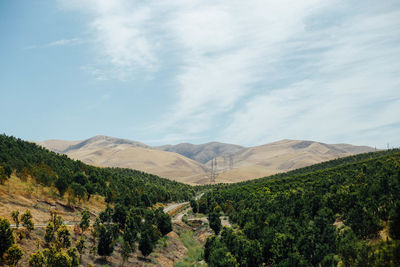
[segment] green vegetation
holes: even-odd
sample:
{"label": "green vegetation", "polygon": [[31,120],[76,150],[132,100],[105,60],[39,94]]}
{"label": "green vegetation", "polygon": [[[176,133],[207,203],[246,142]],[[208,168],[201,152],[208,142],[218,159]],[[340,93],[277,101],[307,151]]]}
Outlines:
{"label": "green vegetation", "polygon": [[[0,152],[1,182],[5,183],[12,173],[22,180],[32,179],[35,183],[50,187],[56,188],[60,198],[67,193],[70,203],[86,201],[94,194],[103,195],[108,204],[107,209],[100,213],[93,226],[92,233],[94,240],[91,250],[101,256],[108,256],[114,252],[114,248],[119,242],[123,249],[124,259],[127,260],[130,253],[135,251],[138,243],[142,253],[145,257],[151,253],[158,239],[171,231],[172,227],[170,217],[161,210],[152,208],[158,202],[166,202],[188,200],[194,196],[195,189],[191,186],[161,178],[157,176],[129,169],[113,168],[100,168],[87,165],[79,161],[72,160],[65,156],[51,152],[32,143],[23,141],[17,138],[0,135]],[[53,213],[46,227],[44,238],[46,242],[47,249],[40,249],[32,255],[29,262],[30,266],[40,266],[43,261],[49,266],[78,266],[79,260],[78,255],[83,253],[85,246],[84,239],[78,241],[76,247],[72,247],[70,230],[62,222],[62,218]],[[7,220],[0,221],[1,255],[15,242]],[[21,215],[21,223],[26,229],[28,236],[34,227],[31,214],[29,210]],[[90,225],[90,213],[85,209],[81,214],[82,218],[79,225],[83,233]],[[17,225],[20,215],[16,212],[12,216]]]}
{"label": "green vegetation", "polygon": [[0,217],[0,259],[2,258],[4,253],[14,244],[15,240],[14,241],[13,231],[10,226],[10,224],[8,220],[4,218]]}
{"label": "green vegetation", "polygon": [[188,200],[194,195],[195,191],[191,186],[161,178],[157,176],[129,169],[113,168],[101,168],[87,165],[79,161],[71,160],[67,156],[54,153],[47,150],[32,143],[4,135],[0,135],[0,167],[1,183],[5,183],[13,172],[24,181],[30,177],[38,183],[47,186],[54,186],[62,197],[67,191],[70,195],[71,202],[88,199],[94,194],[105,196],[108,203],[112,203],[119,200],[125,202],[126,206],[136,206],[149,207],[158,202],[168,202],[173,201]]}
{"label": "green vegetation", "polygon": [[19,219],[19,211],[13,211],[11,215],[14,222],[17,228],[19,227],[20,220]]}
{"label": "green vegetation", "polygon": [[7,265],[8,264],[10,266],[15,266],[22,257],[23,256],[23,252],[20,246],[16,244],[14,244],[10,247],[9,247],[4,256],[4,259]]}
{"label": "green vegetation", "polygon": [[[158,241],[172,230],[171,218],[155,207],[156,202],[189,201],[194,213],[200,212],[208,215],[209,225],[216,235],[207,239],[204,249],[194,240],[192,232],[182,232],[180,236],[188,251],[187,256],[175,266],[200,266],[202,258],[211,266],[347,266],[400,266],[400,150],[389,150],[343,158],[264,178],[236,184],[193,187],[134,170],[115,168],[100,168],[87,165],[13,137],[0,135],[0,183],[6,183],[12,174],[23,180],[30,179],[34,182],[57,190],[59,198],[67,194],[71,203],[88,201],[94,194],[103,196],[108,205],[98,216],[90,228],[90,214],[86,209],[81,214],[81,239],[72,245],[70,230],[63,224],[61,217],[52,212],[44,234],[46,245],[44,249],[40,248],[30,256],[29,266],[77,266],[86,247],[84,232],[89,228],[93,238],[90,252],[105,257],[112,254],[117,246],[124,263],[138,247],[144,257],[150,255]],[[23,252],[16,246],[12,230],[8,221],[0,217],[0,257],[11,265],[17,264]],[[17,225],[21,222],[28,236],[34,227],[30,210],[21,215],[13,211],[12,218]],[[235,228],[221,228],[220,215],[226,215]],[[195,191],[208,190],[198,201],[193,199]]]}
{"label": "green vegetation", "polygon": [[83,212],[82,210],[81,217],[82,215],[81,220],[79,226],[81,228],[82,232],[84,232],[89,228],[90,224],[90,215],[88,210],[86,208]]}
{"label": "green vegetation", "polygon": [[219,234],[221,229],[221,225],[220,214],[215,212],[210,212],[212,213],[209,213],[208,217],[210,228],[214,231],[215,235],[217,235]]}
{"label": "green vegetation", "polygon": [[[227,264],[243,266],[257,266],[263,263],[274,266],[335,266],[340,262],[347,266],[397,266],[400,260],[399,222],[400,198],[400,150],[392,150],[380,152],[364,154],[323,163],[302,169],[257,180],[230,185],[220,185],[213,188],[198,201],[200,212],[207,212],[211,217],[220,206],[229,217],[231,222],[239,225],[240,231],[226,228],[221,232],[221,236],[209,238],[206,243],[204,255],[210,266],[223,266]],[[389,239],[380,239],[381,231],[389,231]]]}
{"label": "green vegetation", "polygon": [[31,232],[34,228],[34,224],[32,219],[32,215],[30,211],[31,210],[26,210],[26,212],[21,215],[21,219],[22,225],[23,226],[25,227],[27,234],[27,236],[29,236]]}
{"label": "green vegetation", "polygon": [[180,231],[179,235],[184,245],[188,250],[186,255],[183,260],[180,261],[175,264],[174,263],[174,267],[187,267],[192,266],[199,267],[206,266],[206,264],[202,263],[204,264],[198,263],[203,259],[202,255],[203,251],[202,247],[199,243],[195,241],[194,237],[194,233],[191,231],[185,230],[181,232]]}

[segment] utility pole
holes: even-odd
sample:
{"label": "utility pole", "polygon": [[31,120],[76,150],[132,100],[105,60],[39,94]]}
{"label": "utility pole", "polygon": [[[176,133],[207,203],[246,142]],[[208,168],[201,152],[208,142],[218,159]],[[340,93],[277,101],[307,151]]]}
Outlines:
{"label": "utility pole", "polygon": [[216,176],[217,162],[216,158],[215,158],[211,160],[210,177],[210,183],[215,183]]}

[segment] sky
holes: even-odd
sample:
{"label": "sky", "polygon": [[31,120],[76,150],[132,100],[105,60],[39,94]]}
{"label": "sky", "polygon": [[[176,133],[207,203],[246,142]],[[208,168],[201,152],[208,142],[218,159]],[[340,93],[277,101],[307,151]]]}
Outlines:
{"label": "sky", "polygon": [[344,1],[330,0],[275,1],[157,0],[38,0],[34,1],[14,0],[2,0],[0,6],[0,132],[27,140],[63,139],[68,140],[82,140],[98,134],[137,140],[150,145],[173,144],[184,142],[201,143],[216,141],[252,146],[284,139],[312,140],[328,143],[345,143],[374,146],[381,148],[400,146],[400,0],[365,1],[351,0]]}

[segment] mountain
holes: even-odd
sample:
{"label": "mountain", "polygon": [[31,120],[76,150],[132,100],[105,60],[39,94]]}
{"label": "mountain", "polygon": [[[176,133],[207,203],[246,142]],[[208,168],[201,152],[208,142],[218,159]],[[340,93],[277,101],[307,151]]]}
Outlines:
{"label": "mountain", "polygon": [[54,140],[39,142],[37,143],[53,151],[65,154],[74,159],[78,159],[88,164],[97,166],[130,168],[139,170],[180,181],[182,177],[186,177],[196,175],[205,175],[206,169],[202,164],[176,153],[156,150],[142,143],[134,141],[99,135],[82,141],[66,141]]}
{"label": "mountain", "polygon": [[341,157],[374,151],[374,148],[363,146],[355,146],[347,144],[326,144],[312,141],[296,140],[284,140],[254,147],[243,147],[238,145],[215,142],[196,145],[188,143],[152,147],[140,142],[100,135],[85,140],[75,141],[49,140],[37,143],[53,151],[66,154],[74,159],[78,159],[86,163],[98,166],[121,167],[136,169],[179,181],[192,184],[205,184],[209,182],[209,175],[211,167],[211,161],[215,158],[216,165],[215,169],[217,174],[216,181],[230,183],[262,177],[303,167]]}
{"label": "mountain", "polygon": [[[229,164],[226,156],[221,156],[216,158],[216,169],[218,173],[217,182],[235,182],[257,178],[304,167],[321,162],[352,155],[375,151],[375,149],[367,146],[355,146],[347,144],[327,144],[313,141],[293,140],[282,140],[280,141],[258,146],[243,149],[229,156],[231,159]],[[211,167],[211,160],[205,165]]]}
{"label": "mountain", "polygon": [[222,143],[218,142],[210,142],[208,143],[196,145],[188,143],[183,143],[175,145],[167,145],[155,147],[153,148],[165,151],[175,152],[189,158],[204,164],[211,160],[211,159],[215,158],[219,156],[232,154],[237,152],[243,149],[244,147],[238,145]]}
{"label": "mountain", "polygon": [[119,145],[125,145],[123,144],[129,145],[134,147],[151,148],[143,143],[126,139],[105,136],[103,135],[98,135],[91,138],[84,140],[71,141],[65,140],[56,140],[56,139],[41,141],[36,142],[36,143],[53,151],[59,153],[67,153],[71,151],[78,150],[81,148],[104,147],[115,147]]}
{"label": "mountain", "polygon": [[76,141],[62,140],[51,139],[51,140],[40,141],[34,142],[41,146],[46,148],[54,152],[59,153],[63,153],[71,146],[73,146],[83,141],[80,140]]}

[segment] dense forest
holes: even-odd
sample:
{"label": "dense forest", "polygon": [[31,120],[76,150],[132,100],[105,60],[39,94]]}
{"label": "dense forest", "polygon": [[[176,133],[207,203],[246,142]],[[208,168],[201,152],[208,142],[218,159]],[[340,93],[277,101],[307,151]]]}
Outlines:
{"label": "dense forest", "polygon": [[[258,266],[262,264],[274,266],[336,266],[340,263],[345,266],[400,266],[400,150],[395,149],[386,151],[365,154],[339,159],[278,175],[236,184],[215,186],[196,203],[192,200],[190,204],[203,213],[208,213],[211,227],[216,235],[208,239],[204,251],[205,260],[212,266]],[[231,223],[238,227],[220,229],[219,216],[224,213],[229,215]]]}
{"label": "dense forest", "polygon": [[[93,194],[104,196],[108,207],[102,211],[91,225],[88,211],[82,212],[82,220],[79,226],[83,234],[91,226],[90,247],[86,241],[85,233],[76,243],[72,244],[70,231],[63,223],[61,217],[50,213],[50,219],[45,229],[44,246],[31,255],[29,261],[29,266],[79,266],[79,254],[84,253],[83,248],[90,248],[91,253],[104,257],[111,255],[115,247],[119,245],[124,261],[138,248],[144,257],[149,255],[160,238],[172,230],[171,220],[168,214],[164,213],[162,208],[156,208],[154,204],[158,202],[167,202],[188,200],[194,196],[195,189],[187,185],[161,178],[157,176],[129,169],[95,167],[70,159],[64,155],[56,154],[34,144],[12,137],[0,135],[0,183],[5,184],[12,174],[23,180],[29,179],[36,183],[56,188],[60,197],[67,193],[72,202],[89,200]],[[20,216],[18,211],[13,212],[12,217],[16,225],[23,221],[24,230],[18,230],[14,235],[9,221],[0,217],[0,265],[2,260],[11,266],[15,265],[24,253],[16,242],[24,238],[30,238],[30,233],[34,228],[31,212],[28,210]]]}
{"label": "dense forest", "polygon": [[190,199],[195,193],[194,189],[187,185],[166,179],[150,174],[134,170],[117,168],[101,168],[92,166],[85,164],[80,161],[71,160],[67,156],[51,152],[30,142],[0,134],[0,182],[3,184],[13,171],[22,179],[32,177],[38,183],[47,186],[55,186],[61,196],[68,191],[77,198],[89,198],[93,194],[101,195],[106,197],[106,202],[112,203],[116,201],[125,202],[137,206],[143,205],[150,206],[157,202],[166,202]]}

